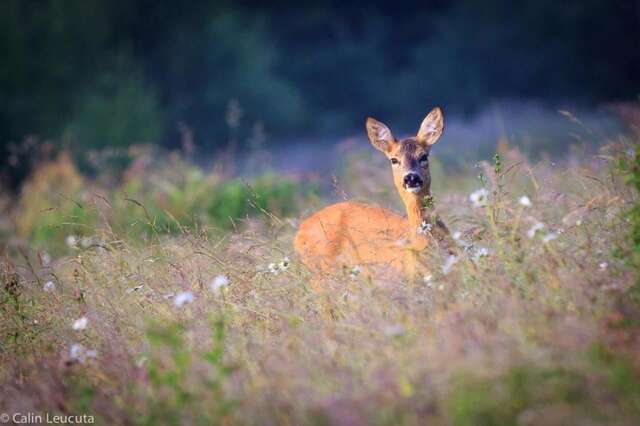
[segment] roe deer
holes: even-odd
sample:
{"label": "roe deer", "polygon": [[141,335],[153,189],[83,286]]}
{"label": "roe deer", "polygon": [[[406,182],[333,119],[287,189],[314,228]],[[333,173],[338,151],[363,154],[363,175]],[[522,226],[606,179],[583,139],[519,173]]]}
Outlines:
{"label": "roe deer", "polygon": [[372,267],[388,265],[407,274],[412,279],[416,273],[417,252],[424,250],[430,241],[425,236],[430,231],[441,236],[449,235],[445,225],[438,220],[434,222],[423,201],[430,196],[429,154],[432,146],[440,137],[444,128],[442,109],[435,107],[423,120],[416,137],[397,140],[386,125],[372,118],[367,119],[366,126],[368,137],[373,146],[384,153],[390,160],[395,185],[406,208],[407,219],[387,209],[356,202],[341,202],[324,208],[308,218],[300,225],[294,244],[302,262],[312,271],[332,272],[344,267],[360,266],[367,269]]}

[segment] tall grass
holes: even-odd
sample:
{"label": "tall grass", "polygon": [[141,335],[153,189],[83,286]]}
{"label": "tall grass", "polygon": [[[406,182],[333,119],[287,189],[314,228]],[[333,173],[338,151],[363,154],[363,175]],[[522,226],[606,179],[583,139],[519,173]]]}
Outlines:
{"label": "tall grass", "polygon": [[[0,324],[0,412],[88,413],[104,424],[452,424],[456,425],[637,424],[640,419],[640,371],[638,363],[638,306],[627,303],[638,275],[627,255],[635,250],[629,235],[638,198],[637,190],[627,185],[624,165],[632,161],[629,143],[605,146],[597,157],[531,164],[519,151],[503,146],[498,156],[452,177],[440,163],[433,165],[435,205],[457,241],[455,262],[447,262],[447,254],[433,250],[423,253],[424,272],[415,283],[402,278],[370,280],[349,270],[323,279],[324,293],[310,290],[311,274],[296,260],[291,243],[299,216],[309,213],[317,203],[314,186],[272,175],[247,183],[204,174],[184,164],[145,172],[115,189],[102,188],[78,175],[68,159],[40,168],[14,208],[16,235],[8,244],[1,272]],[[337,180],[338,198],[356,196],[386,206],[398,206],[386,168],[364,157],[348,159],[343,178]],[[468,193],[483,186],[489,195],[485,205],[473,207]],[[65,244],[68,235],[78,235],[80,244]]]}

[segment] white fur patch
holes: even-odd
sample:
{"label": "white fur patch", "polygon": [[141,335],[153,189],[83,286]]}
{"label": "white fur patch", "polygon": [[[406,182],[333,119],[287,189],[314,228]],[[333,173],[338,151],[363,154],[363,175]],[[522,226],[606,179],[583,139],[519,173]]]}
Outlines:
{"label": "white fur patch", "polygon": [[387,141],[391,141],[392,137],[391,133],[389,129],[385,127],[380,127],[382,128],[377,128],[377,136],[378,140]]}

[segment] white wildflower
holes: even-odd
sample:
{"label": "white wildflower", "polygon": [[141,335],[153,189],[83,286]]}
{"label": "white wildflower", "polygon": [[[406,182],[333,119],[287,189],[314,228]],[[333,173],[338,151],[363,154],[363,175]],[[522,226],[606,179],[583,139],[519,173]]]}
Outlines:
{"label": "white wildflower", "polygon": [[433,230],[433,225],[424,220],[423,220],[419,226],[418,225],[417,233],[420,234],[426,235],[431,232],[432,228]]}
{"label": "white wildflower", "polygon": [[444,284],[440,284],[438,287],[439,292],[440,291],[443,291],[445,287],[444,288]]}
{"label": "white wildflower", "polygon": [[583,220],[580,219],[576,220],[575,224],[576,226],[580,226],[582,225],[582,221]]}
{"label": "white wildflower", "polygon": [[532,205],[532,203],[529,197],[525,195],[524,195],[520,197],[518,201],[519,204],[525,207],[531,207]]}
{"label": "white wildflower", "polygon": [[144,284],[140,284],[132,288],[127,289],[126,292],[128,294],[130,294],[139,290],[143,288],[144,286]]}
{"label": "white wildflower", "polygon": [[458,261],[458,257],[454,255],[449,255],[445,260],[445,261],[442,267],[442,271],[445,275],[449,273],[454,265]]}
{"label": "white wildflower", "polygon": [[404,327],[400,324],[392,324],[394,325],[389,325],[385,326],[383,331],[386,336],[389,337],[397,337],[403,335],[405,332]]}
{"label": "white wildflower", "polygon": [[553,232],[546,234],[543,238],[543,242],[545,243],[549,243],[549,242],[558,238],[558,234]]}
{"label": "white wildflower", "polygon": [[428,288],[432,288],[434,284],[433,275],[431,274],[427,274],[423,276],[423,281],[427,287]]}
{"label": "white wildflower", "polygon": [[545,226],[542,222],[536,222],[527,232],[528,237],[530,238],[534,238],[537,232],[541,231]]}
{"label": "white wildflower", "polygon": [[475,191],[470,194],[469,199],[474,207],[478,208],[486,206],[488,199],[489,191],[484,188],[482,188]]}
{"label": "white wildflower", "polygon": [[174,299],[174,305],[177,307],[181,307],[186,304],[194,302],[195,298],[192,292],[188,291],[184,291],[177,294]]}
{"label": "white wildflower", "polygon": [[143,355],[138,358],[135,364],[136,364],[136,367],[141,368],[147,363],[148,359],[148,357]]}
{"label": "white wildflower", "polygon": [[285,271],[289,268],[290,264],[290,261],[288,257],[284,257],[282,261],[278,264],[278,266],[281,271]]}
{"label": "white wildflower", "polygon": [[85,362],[87,358],[96,358],[98,354],[96,350],[90,350],[86,349],[83,345],[78,343],[74,343],[69,350],[69,356],[72,361],[77,361],[81,363]]}
{"label": "white wildflower", "polygon": [[608,267],[608,263],[606,262],[601,262],[599,265],[600,270],[605,271]]}
{"label": "white wildflower", "polygon": [[88,323],[88,317],[84,316],[80,318],[76,320],[75,320],[72,326],[73,330],[79,331],[83,330],[87,327]]}
{"label": "white wildflower", "polygon": [[484,247],[478,247],[475,251],[475,252],[473,256],[473,261],[478,262],[481,258],[488,257],[490,252],[488,248]]}
{"label": "white wildflower", "polygon": [[215,293],[218,294],[225,287],[229,285],[229,279],[224,275],[217,275],[211,282],[209,286],[210,290]]}
{"label": "white wildflower", "polygon": [[74,235],[68,235],[65,239],[65,243],[66,243],[68,247],[73,249],[77,248],[78,242],[78,240],[76,236]]}
{"label": "white wildflower", "polygon": [[350,272],[350,278],[353,280],[355,280],[360,273],[361,271],[360,267],[356,265],[356,266],[353,267]]}
{"label": "white wildflower", "polygon": [[278,275],[280,273],[280,269],[278,264],[274,263],[270,263],[268,266],[268,271],[274,275]]}
{"label": "white wildflower", "polygon": [[460,239],[459,239],[455,241],[457,242],[456,243],[466,251],[469,251],[474,248],[473,243]]}
{"label": "white wildflower", "polygon": [[457,245],[461,247],[465,250],[467,250],[473,247],[473,244],[463,239],[463,234],[459,231],[457,231],[452,234],[452,237],[454,241]]}
{"label": "white wildflower", "polygon": [[477,250],[476,255],[479,257],[485,257],[489,255],[489,249],[485,247],[479,247]]}
{"label": "white wildflower", "polygon": [[43,286],[43,290],[49,292],[50,292],[54,291],[56,287],[54,282],[52,281],[47,281]]}
{"label": "white wildflower", "polygon": [[42,265],[45,266],[49,266],[52,260],[50,254],[44,251],[41,253],[41,257]]}
{"label": "white wildflower", "polygon": [[87,248],[94,244],[94,241],[92,237],[82,237],[80,240],[80,244],[83,248]]}
{"label": "white wildflower", "polygon": [[83,345],[78,343],[74,343],[76,344],[71,345],[69,352],[70,358],[73,360],[79,360],[84,357],[85,349]]}

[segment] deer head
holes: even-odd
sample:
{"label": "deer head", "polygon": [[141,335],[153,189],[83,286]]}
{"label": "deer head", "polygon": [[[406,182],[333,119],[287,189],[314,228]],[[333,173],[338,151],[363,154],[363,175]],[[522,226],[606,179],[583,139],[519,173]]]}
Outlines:
{"label": "deer head", "polygon": [[390,161],[395,185],[407,208],[416,202],[420,202],[424,196],[430,195],[430,188],[431,180],[429,168],[429,154],[432,147],[443,133],[444,125],[442,109],[436,107],[425,117],[415,137],[397,140],[386,125],[372,118],[367,119],[366,126],[369,139],[372,145],[386,155]]}

